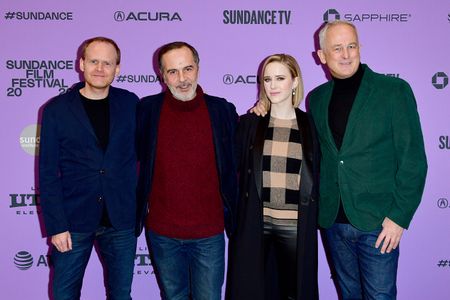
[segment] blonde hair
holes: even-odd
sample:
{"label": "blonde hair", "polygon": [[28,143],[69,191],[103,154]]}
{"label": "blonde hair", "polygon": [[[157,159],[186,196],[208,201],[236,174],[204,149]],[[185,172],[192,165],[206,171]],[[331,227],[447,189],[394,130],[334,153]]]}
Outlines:
{"label": "blonde hair", "polygon": [[265,69],[267,65],[273,62],[277,62],[281,63],[287,67],[293,79],[298,77],[298,86],[292,91],[295,91],[295,95],[292,95],[292,105],[297,108],[303,98],[304,89],[303,88],[303,82],[301,74],[300,68],[295,58],[290,55],[286,54],[274,54],[266,58],[261,69],[261,72],[259,86],[259,100],[264,106],[267,111],[269,111],[271,103],[265,91],[264,84],[264,75]]}

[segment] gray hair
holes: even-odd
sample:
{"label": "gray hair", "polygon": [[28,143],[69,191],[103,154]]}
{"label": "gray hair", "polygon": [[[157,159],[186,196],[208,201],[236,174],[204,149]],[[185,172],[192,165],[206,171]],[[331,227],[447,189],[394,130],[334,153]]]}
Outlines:
{"label": "gray hair", "polygon": [[355,32],[357,37],[358,37],[358,35],[356,27],[353,23],[343,20],[334,20],[330,22],[326,22],[325,24],[322,28],[319,33],[319,41],[320,49],[323,50],[325,46],[325,39],[327,31],[329,28],[337,25],[347,25],[353,28]]}

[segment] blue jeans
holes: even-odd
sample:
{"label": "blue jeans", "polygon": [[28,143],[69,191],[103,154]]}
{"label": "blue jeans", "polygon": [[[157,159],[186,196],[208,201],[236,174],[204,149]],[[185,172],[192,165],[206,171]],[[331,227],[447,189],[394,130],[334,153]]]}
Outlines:
{"label": "blue jeans", "polygon": [[380,254],[381,245],[377,250],[375,244],[381,229],[368,232],[361,231],[349,224],[345,224],[335,223],[333,226],[326,230],[326,234],[330,252],[336,272],[337,280],[339,286],[344,300],[351,299],[383,300],[396,299],[396,281],[399,252],[399,248],[388,253]]}
{"label": "blue jeans", "polygon": [[79,233],[71,232],[72,246],[72,250],[67,252],[61,253],[54,246],[52,250],[52,261],[54,266],[53,289],[53,295],[55,300],[71,299],[80,299],[81,290],[83,278],[87,264],[89,260],[95,240],[97,241],[100,255],[106,269],[107,298],[111,300],[127,300],[131,299],[131,288],[136,250],[136,238],[134,229],[118,231],[112,228],[100,227],[96,232],[88,233]]}
{"label": "blue jeans", "polygon": [[224,280],[224,249],[225,245],[223,233],[208,238],[194,239],[182,239],[168,238],[149,230],[145,232],[151,253],[152,261],[161,291],[161,295],[162,299],[169,300],[189,299],[191,295],[193,300],[221,300],[221,290]]}

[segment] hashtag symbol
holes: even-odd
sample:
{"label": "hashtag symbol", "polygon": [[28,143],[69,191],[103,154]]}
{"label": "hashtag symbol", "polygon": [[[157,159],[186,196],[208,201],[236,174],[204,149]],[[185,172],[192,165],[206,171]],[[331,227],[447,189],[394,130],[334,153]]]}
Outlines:
{"label": "hashtag symbol", "polygon": [[449,263],[449,261],[447,260],[440,260],[437,265],[439,267],[447,267]]}
{"label": "hashtag symbol", "polygon": [[6,12],[4,18],[8,20],[10,19],[14,19],[15,17],[15,12]]}
{"label": "hashtag symbol", "polygon": [[118,75],[116,79],[116,82],[124,82],[126,79],[126,75]]}

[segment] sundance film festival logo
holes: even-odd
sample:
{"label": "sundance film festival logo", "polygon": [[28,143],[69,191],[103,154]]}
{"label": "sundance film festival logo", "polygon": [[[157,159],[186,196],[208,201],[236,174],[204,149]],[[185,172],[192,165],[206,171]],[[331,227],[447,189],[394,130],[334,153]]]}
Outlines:
{"label": "sundance film festival logo", "polygon": [[253,75],[239,75],[225,74],[223,77],[223,82],[225,85],[242,84],[256,84],[259,82],[258,77],[259,76]]}
{"label": "sundance film festival logo", "polygon": [[408,13],[383,13],[379,12],[349,13],[345,13],[343,14],[336,10],[337,9],[332,8],[327,10],[323,15],[323,22],[330,22],[336,20],[345,20],[351,22],[408,22],[412,15]]}
{"label": "sundance film festival logo", "polygon": [[57,88],[59,93],[63,93],[68,89],[68,85],[65,82],[64,78],[62,78],[56,73],[59,71],[73,71],[75,62],[71,60],[43,60],[33,59],[29,60],[17,59],[6,60],[6,69],[15,72],[18,70],[23,71],[22,75],[11,77],[11,84],[7,89],[7,97],[20,97],[25,89],[36,88]]}
{"label": "sundance film festival logo", "polygon": [[138,12],[132,12],[116,11],[114,14],[114,20],[118,22],[135,21],[142,21],[163,22],[182,21],[181,15],[177,12],[148,12],[144,11]]}
{"label": "sundance film festival logo", "polygon": [[4,19],[9,20],[17,20],[21,21],[24,20],[47,21],[73,21],[73,12],[45,12],[41,11],[37,12],[10,11],[4,13]]}
{"label": "sundance film festival logo", "polygon": [[119,83],[156,83],[161,82],[161,79],[156,75],[155,74],[151,75],[145,75],[129,74],[126,74],[122,75],[117,75],[115,81]]}
{"label": "sundance film festival logo", "polygon": [[48,267],[49,263],[49,258],[45,255],[40,255],[37,260],[36,265],[34,265],[34,259],[31,253],[23,250],[16,253],[13,260],[14,265],[20,270],[24,271],[29,269],[34,266],[37,267]]}
{"label": "sundance film festival logo", "polygon": [[448,84],[448,80],[449,82],[448,76],[443,72],[438,72],[432,76],[432,83],[435,88],[438,89],[444,89]]}
{"label": "sundance film festival logo", "polygon": [[38,156],[39,154],[40,136],[40,125],[34,124],[28,126],[23,129],[20,135],[19,142],[22,149],[28,154],[34,156]]}

